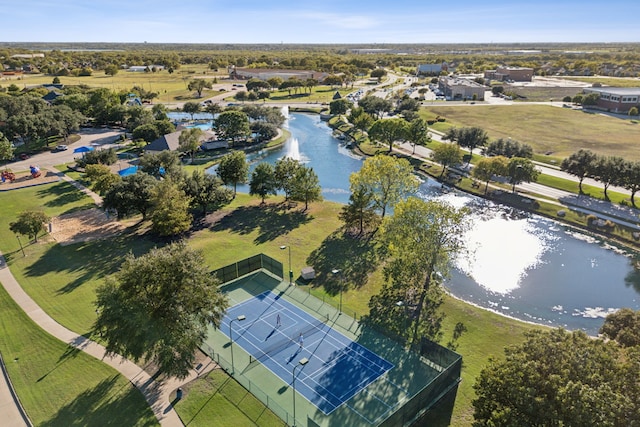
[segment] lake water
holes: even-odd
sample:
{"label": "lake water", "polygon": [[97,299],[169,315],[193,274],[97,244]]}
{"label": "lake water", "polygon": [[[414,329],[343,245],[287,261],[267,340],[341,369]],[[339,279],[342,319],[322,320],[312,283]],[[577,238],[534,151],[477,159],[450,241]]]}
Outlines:
{"label": "lake water", "polygon": [[[427,179],[420,187],[420,197],[442,199],[456,206],[469,206],[472,210],[473,227],[466,237],[470,253],[460,258],[445,286],[452,295],[498,313],[531,322],[574,329],[581,329],[591,334],[596,334],[606,314],[623,307],[640,310],[640,274],[634,274],[631,255],[587,234],[536,215],[532,215],[455,191],[443,193],[440,184]],[[283,147],[277,150],[251,155],[252,168],[260,161],[274,162],[286,155],[296,158],[313,168],[319,177],[325,199],[348,204],[349,194],[349,175],[361,167],[363,161],[344,147],[344,143],[333,137],[331,129],[315,115],[291,114],[288,124],[292,136]],[[243,186],[237,191],[248,192],[248,186]]]}

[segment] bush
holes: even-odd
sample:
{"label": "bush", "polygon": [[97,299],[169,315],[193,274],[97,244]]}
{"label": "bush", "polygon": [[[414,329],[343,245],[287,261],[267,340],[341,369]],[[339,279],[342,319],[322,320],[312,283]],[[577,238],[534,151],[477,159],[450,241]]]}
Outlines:
{"label": "bush", "polygon": [[596,215],[590,214],[586,216],[587,225],[590,226],[598,219]]}
{"label": "bush", "polygon": [[97,150],[86,153],[83,157],[76,162],[78,166],[83,167],[83,168],[90,164],[96,164],[111,165],[117,162],[118,159],[116,151],[112,148],[106,150]]}

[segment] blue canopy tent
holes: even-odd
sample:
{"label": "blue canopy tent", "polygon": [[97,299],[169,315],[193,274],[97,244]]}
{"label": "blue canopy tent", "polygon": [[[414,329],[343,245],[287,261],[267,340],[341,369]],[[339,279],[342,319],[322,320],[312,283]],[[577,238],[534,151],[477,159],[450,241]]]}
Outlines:
{"label": "blue canopy tent", "polygon": [[82,147],[75,148],[73,152],[74,153],[84,153],[89,152],[94,150],[94,148],[93,147],[85,146],[80,146]]}

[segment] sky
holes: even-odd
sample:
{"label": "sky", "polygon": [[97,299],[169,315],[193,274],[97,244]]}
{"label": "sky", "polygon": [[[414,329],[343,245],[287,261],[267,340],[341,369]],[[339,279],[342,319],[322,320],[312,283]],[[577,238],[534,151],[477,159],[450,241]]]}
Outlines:
{"label": "sky", "polygon": [[181,43],[327,43],[335,44],[376,43],[492,43],[591,42],[640,42],[640,0],[581,1],[571,0],[506,1],[432,0],[325,0],[319,1],[297,0],[238,0],[192,0],[188,1],[144,0],[22,0],[0,0],[0,42],[118,42]]}

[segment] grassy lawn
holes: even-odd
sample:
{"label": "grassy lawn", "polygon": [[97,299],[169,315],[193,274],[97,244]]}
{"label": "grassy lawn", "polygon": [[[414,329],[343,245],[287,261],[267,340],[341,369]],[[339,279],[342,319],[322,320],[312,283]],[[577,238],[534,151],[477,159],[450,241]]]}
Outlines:
{"label": "grassy lawn", "polygon": [[591,114],[580,111],[543,105],[512,105],[508,106],[489,106],[475,107],[435,106],[424,107],[425,118],[431,118],[437,115],[447,118],[445,124],[439,124],[433,129],[446,131],[446,126],[477,126],[486,130],[491,139],[510,137],[521,142],[530,144],[536,153],[543,154],[547,153],[560,158],[566,157],[581,148],[605,155],[620,156],[630,160],[640,160],[640,152],[637,148],[637,142],[640,138],[640,126],[629,121],[598,114]]}
{"label": "grassy lawn", "polygon": [[185,388],[185,397],[174,406],[184,424],[191,427],[225,426],[244,427],[258,426],[263,427],[283,427],[287,425],[261,404],[254,396],[220,369],[215,369],[204,378],[189,384]]}
{"label": "grassy lawn", "polygon": [[[301,205],[288,210],[280,197],[269,198],[267,205],[261,206],[258,199],[239,193],[235,201],[216,215],[225,216],[212,225],[193,233],[189,240],[191,246],[202,250],[209,265],[213,269],[261,252],[287,263],[288,254],[279,249],[281,245],[291,246],[292,268],[296,275],[305,265],[313,265],[318,277],[312,282],[311,291],[319,297],[336,301],[338,297],[331,289],[331,280],[328,272],[333,268],[341,268],[354,288],[343,295],[344,311],[367,314],[369,297],[378,291],[383,281],[381,266],[383,262],[378,256],[375,246],[363,245],[344,236],[339,232],[340,222],[336,217],[342,205],[329,202],[312,204],[305,213]],[[25,250],[28,256],[24,258],[18,253],[17,241],[7,230],[6,224],[15,218],[14,214],[0,223],[1,249],[10,253],[10,263],[12,270],[22,285],[49,314],[65,326],[80,333],[89,333],[95,315],[92,303],[95,287],[104,277],[117,269],[125,254],[130,250],[139,255],[162,243],[131,232],[106,241],[63,246],[49,242],[30,245]],[[445,308],[447,314],[444,333],[444,342],[451,338],[454,325],[461,321],[470,330],[460,338],[458,351],[464,356],[463,379],[455,406],[452,425],[465,426],[470,424],[472,409],[470,403],[474,395],[472,387],[476,376],[491,356],[500,357],[505,345],[518,342],[522,339],[522,332],[533,326],[496,315],[447,297]],[[10,212],[18,212],[26,207],[51,203],[55,196],[51,189],[37,188],[17,191],[10,195],[0,193],[0,203],[10,200],[22,200],[20,206],[13,206]],[[194,407],[203,408],[202,402],[211,397],[207,390],[195,399]],[[200,418],[196,410],[187,410],[191,417]],[[67,205],[57,211],[69,210],[71,206]],[[207,384],[198,386],[209,390]]]}
{"label": "grassy lawn", "polygon": [[[216,78],[228,77],[218,73],[214,73],[204,64],[182,66],[171,75],[166,70],[154,73],[136,72],[129,72],[121,69],[114,77],[106,75],[102,72],[95,71],[92,76],[81,77],[67,76],[59,76],[60,83],[66,85],[87,85],[91,87],[107,88],[117,92],[124,90],[129,90],[134,86],[139,86],[148,91],[157,92],[160,96],[154,100],[158,102],[166,102],[183,101],[196,99],[194,92],[187,89],[188,81],[196,77]],[[38,74],[32,75],[28,74],[23,76],[18,80],[12,81],[19,86],[25,85],[30,86],[52,83],[53,76]],[[219,92],[204,90],[203,97],[211,96]]]}
{"label": "grassy lawn", "polygon": [[118,426],[154,426],[159,424],[141,393],[127,380],[110,367],[96,359],[76,350],[46,333],[31,321],[0,285],[0,346],[10,376],[20,400],[34,425],[47,426],[113,425]]}
{"label": "grassy lawn", "polygon": [[600,83],[607,86],[618,87],[640,87],[640,80],[632,78],[611,77],[605,76],[595,76],[591,77],[585,76],[575,77],[557,77],[562,79],[578,81],[589,83]]}

